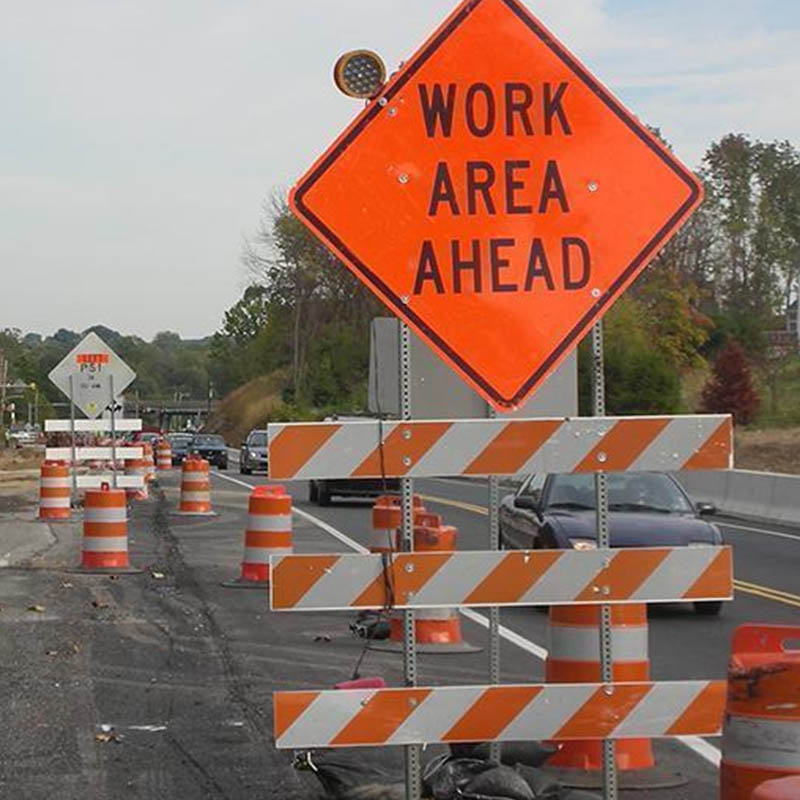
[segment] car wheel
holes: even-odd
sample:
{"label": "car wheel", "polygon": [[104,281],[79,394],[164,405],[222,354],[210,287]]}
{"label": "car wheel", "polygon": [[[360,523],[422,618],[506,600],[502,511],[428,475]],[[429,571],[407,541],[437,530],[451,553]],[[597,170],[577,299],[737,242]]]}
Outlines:
{"label": "car wheel", "polygon": [[314,503],[318,503],[318,490],[317,485],[315,481],[311,480],[309,483],[308,496],[309,502]]}
{"label": "car wheel", "polygon": [[244,466],[240,466],[240,473],[244,475],[248,475],[252,474],[252,470],[251,469]]}
{"label": "car wheel", "polygon": [[702,616],[717,616],[720,614],[722,607],[722,601],[702,601],[693,603],[695,613]]}
{"label": "car wheel", "polygon": [[319,506],[329,506],[331,502],[331,495],[330,491],[324,482],[318,485],[317,490],[317,502]]}
{"label": "car wheel", "polygon": [[226,462],[222,462],[219,466],[219,468],[222,472],[223,471],[227,470],[228,465],[227,464],[227,460]]}

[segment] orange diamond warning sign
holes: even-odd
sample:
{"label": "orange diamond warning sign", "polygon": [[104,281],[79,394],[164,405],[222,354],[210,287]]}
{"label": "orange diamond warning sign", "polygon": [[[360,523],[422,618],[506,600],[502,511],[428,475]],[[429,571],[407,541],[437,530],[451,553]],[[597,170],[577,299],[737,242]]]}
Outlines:
{"label": "orange diamond warning sign", "polygon": [[395,314],[399,315],[497,409],[519,406],[566,356],[701,202],[702,188],[696,178],[516,0],[465,0],[298,183],[289,200],[294,211]]}

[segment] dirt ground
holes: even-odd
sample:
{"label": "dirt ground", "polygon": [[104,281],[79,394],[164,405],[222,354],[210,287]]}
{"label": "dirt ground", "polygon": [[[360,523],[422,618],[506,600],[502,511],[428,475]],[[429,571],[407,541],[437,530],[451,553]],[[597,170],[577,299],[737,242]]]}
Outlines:
{"label": "dirt ground", "polygon": [[0,471],[13,471],[38,468],[43,458],[43,450],[40,448],[13,448],[0,448]]}
{"label": "dirt ground", "polygon": [[774,472],[790,474],[800,474],[800,427],[792,428],[744,431],[736,432],[735,441],[734,462],[737,469]]}

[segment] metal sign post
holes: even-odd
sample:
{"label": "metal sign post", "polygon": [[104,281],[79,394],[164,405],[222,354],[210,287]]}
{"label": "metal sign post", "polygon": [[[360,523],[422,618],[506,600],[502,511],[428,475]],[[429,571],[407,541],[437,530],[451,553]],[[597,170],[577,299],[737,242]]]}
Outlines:
{"label": "metal sign post", "polygon": [[[499,607],[494,606],[489,609],[489,684],[494,685],[500,684],[500,639],[499,635],[500,615]],[[499,478],[493,475],[488,478],[488,515],[489,551],[499,551]],[[497,742],[490,742],[490,759],[500,762],[501,754],[501,744]],[[488,417],[492,419],[497,417],[496,411],[489,405],[488,410]]]}
{"label": "metal sign post", "polygon": [[[591,335],[592,357],[593,415],[600,417],[605,416],[605,392],[603,338],[603,324],[601,320],[593,326]],[[597,548],[602,550],[610,548],[609,514],[607,476],[605,472],[595,472]],[[613,658],[611,632],[611,619],[612,607],[605,603],[601,608],[600,641],[601,680],[610,687],[613,682]],[[604,800],[618,800],[618,786],[615,755],[615,742],[606,738],[603,743]]]}
{"label": "metal sign post", "polygon": [[[404,322],[399,322],[399,371],[400,393],[400,415],[402,420],[409,420],[411,416],[411,379],[410,334],[408,326]],[[404,671],[405,685],[410,687],[417,685],[417,658],[415,632],[415,611],[406,609],[403,614],[404,648]],[[409,745],[405,750],[406,784],[406,800],[421,800],[421,748],[417,745]],[[402,535],[404,551],[414,551],[413,514],[413,479],[404,477],[401,481],[402,509]]]}
{"label": "metal sign post", "polygon": [[110,402],[110,417],[111,439],[111,462],[112,480],[113,488],[117,489],[117,473],[116,450],[116,427],[115,423],[116,403],[114,389],[114,374],[109,374]]}
{"label": "metal sign post", "polygon": [[70,373],[69,379],[70,415],[70,436],[71,458],[70,470],[72,485],[72,497],[71,502],[74,506],[77,500],[77,486],[76,463],[75,420],[74,385],[74,376]]}

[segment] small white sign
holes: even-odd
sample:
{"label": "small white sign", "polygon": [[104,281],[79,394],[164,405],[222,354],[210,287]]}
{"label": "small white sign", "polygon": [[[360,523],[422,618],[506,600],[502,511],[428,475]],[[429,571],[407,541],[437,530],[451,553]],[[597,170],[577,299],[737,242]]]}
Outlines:
{"label": "small white sign", "polygon": [[73,383],[73,402],[88,417],[92,419],[98,418],[111,403],[111,379],[113,375],[113,389],[116,400],[136,377],[136,373],[98,336],[92,331],[49,373],[49,378],[65,395],[70,396],[70,375]]}

